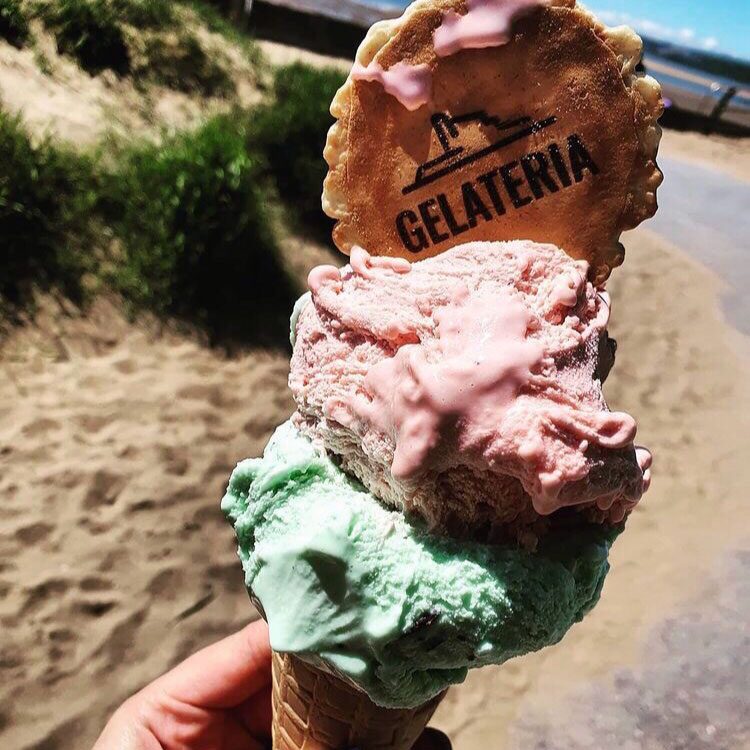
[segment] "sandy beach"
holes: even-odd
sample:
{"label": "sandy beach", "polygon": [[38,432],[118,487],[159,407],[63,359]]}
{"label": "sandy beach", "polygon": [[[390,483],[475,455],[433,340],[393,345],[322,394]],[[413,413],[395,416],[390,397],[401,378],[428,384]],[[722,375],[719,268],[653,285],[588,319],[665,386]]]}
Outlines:
{"label": "sandy beach", "polygon": [[[272,429],[290,413],[286,352],[250,351],[230,358],[183,333],[127,322],[112,301],[100,300],[84,319],[48,306],[34,324],[15,332],[2,347],[0,456],[3,503],[0,533],[0,610],[6,637],[0,654],[2,713],[0,728],[7,747],[62,749],[73,732],[83,748],[90,744],[115,704],[195,648],[234,630],[252,617],[234,552],[234,540],[217,507],[229,472],[238,459],[259,453]],[[640,415],[640,438],[658,455],[653,489],[615,548],[602,604],[557,647],[470,676],[465,686],[450,693],[435,722],[451,734],[458,748],[510,747],[512,723],[530,706],[551,708],[577,685],[638,661],[650,630],[705,585],[705,572],[726,552],[741,546],[746,529],[738,522],[750,473],[737,437],[747,433],[750,396],[747,361],[739,353],[740,337],[722,322],[717,308],[718,280],[644,229],[629,236],[627,263],[613,279],[614,332],[619,341],[618,362],[606,391],[611,405]],[[300,268],[315,263],[326,251],[312,248],[301,263],[298,243],[294,255]]]}
{"label": "sandy beach", "polygon": [[[116,704],[195,649],[237,629],[255,616],[245,593],[232,531],[218,508],[228,476],[237,461],[260,453],[271,432],[294,408],[287,388],[288,350],[248,349],[231,354],[208,346],[198,333],[147,318],[127,319],[116,298],[102,297],[84,314],[69,305],[45,297],[35,318],[12,331],[0,344],[0,624],[0,739],[6,748],[49,750],[90,746]],[[625,236],[626,262],[612,277],[613,334],[619,342],[617,364],[604,389],[611,407],[638,415],[640,441],[654,451],[653,487],[615,547],[601,605],[557,646],[472,675],[442,703],[434,723],[450,734],[456,750],[603,747],[616,736],[614,747],[704,747],[697,741],[680,745],[666,734],[648,743],[600,721],[594,702],[615,722],[621,681],[663,658],[655,644],[692,612],[716,611],[724,626],[734,617],[746,628],[747,590],[712,605],[708,592],[747,569],[750,540],[744,510],[750,473],[745,444],[750,425],[750,362],[746,340],[727,320],[719,304],[726,282],[646,226]],[[743,657],[726,656],[734,641],[727,639],[718,645],[726,689],[711,717],[686,712],[681,729],[695,721],[726,748],[748,746],[750,727],[734,718],[750,714],[742,679]],[[676,159],[717,169],[747,184],[750,179],[750,150],[746,142],[668,131],[662,152]],[[331,259],[331,251],[292,235],[285,241],[285,261],[301,286],[311,266]],[[655,705],[668,704],[687,678],[664,668]],[[265,46],[271,59],[328,62],[278,45]],[[632,731],[659,726],[659,711]]]}

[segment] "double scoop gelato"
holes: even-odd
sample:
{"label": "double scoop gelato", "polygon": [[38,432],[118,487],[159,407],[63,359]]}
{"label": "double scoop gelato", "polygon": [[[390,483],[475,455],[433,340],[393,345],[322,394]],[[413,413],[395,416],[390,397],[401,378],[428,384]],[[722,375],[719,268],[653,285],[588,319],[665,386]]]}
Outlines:
{"label": "double scoop gelato", "polygon": [[301,298],[292,316],[293,352],[290,381],[298,412],[275,432],[262,458],[245,460],[236,467],[221,506],[235,528],[247,585],[269,622],[272,648],[296,655],[347,680],[383,707],[416,707],[464,678],[469,667],[498,663],[558,641],[597,601],[606,572],[608,548],[649,482],[648,452],[634,449],[635,422],[628,415],[607,410],[600,384],[612,363],[613,347],[605,335],[610,301],[586,280],[587,267],[551,245],[513,242],[466,244],[419,263],[372,256],[357,247],[345,267],[322,266],[310,273],[311,294]]}

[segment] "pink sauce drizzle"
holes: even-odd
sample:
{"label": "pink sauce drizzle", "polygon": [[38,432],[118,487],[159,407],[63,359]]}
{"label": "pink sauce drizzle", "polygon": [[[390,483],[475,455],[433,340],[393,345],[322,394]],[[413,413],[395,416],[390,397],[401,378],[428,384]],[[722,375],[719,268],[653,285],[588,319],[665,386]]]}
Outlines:
{"label": "pink sauce drizzle", "polygon": [[578,411],[573,413],[567,409],[558,409],[550,408],[548,416],[553,424],[582,440],[610,449],[618,449],[626,447],[632,443],[635,437],[637,428],[634,418],[625,412],[611,412],[607,411],[595,412]]}
{"label": "pink sauce drizzle", "polygon": [[556,279],[550,296],[553,306],[561,305],[570,308],[575,307],[581,294],[585,287],[587,268],[588,264],[584,262],[582,266],[574,271],[562,274]]}
{"label": "pink sauce drizzle", "polygon": [[[580,440],[578,449],[583,455],[591,443],[606,449],[621,449],[631,445],[636,433],[636,422],[631,416],[623,412],[597,412],[573,411],[549,403],[543,412],[550,424]],[[586,477],[585,470],[578,477],[558,468],[539,472],[539,492],[533,494],[532,500],[536,511],[543,515],[549,514],[571,503],[560,501],[560,492],[567,483]],[[547,451],[542,439],[538,439],[526,445],[518,452],[526,460],[543,464]],[[618,493],[597,498],[597,506],[603,510],[609,509]]]}
{"label": "pink sauce drizzle", "polygon": [[411,265],[408,260],[401,258],[397,258],[385,256],[372,256],[360,246],[355,246],[351,249],[350,256],[350,265],[354,273],[365,278],[373,278],[373,269],[389,270],[399,274],[403,274],[408,273],[411,269]]}
{"label": "pink sauce drizzle", "polygon": [[338,289],[342,288],[341,279],[339,269],[331,265],[322,265],[314,268],[310,271],[307,281],[309,288],[313,295],[317,295],[325,284],[332,282],[336,283]]}
{"label": "pink sauce drizzle", "polygon": [[527,339],[527,329],[533,318],[519,299],[509,293],[492,299],[469,298],[464,293],[433,315],[439,335],[437,355],[428,361],[422,344],[403,345],[394,357],[383,360],[372,367],[365,378],[365,387],[372,400],[358,395],[349,407],[356,417],[372,424],[380,431],[394,436],[395,450],[391,471],[395,478],[407,478],[429,468],[430,455],[439,445],[451,423],[464,420],[483,426],[490,432],[495,429],[523,386],[530,380],[532,370],[538,367],[543,357],[543,347],[539,342]]}
{"label": "pink sauce drizzle", "polygon": [[434,31],[434,45],[436,54],[442,57],[449,56],[463,49],[475,49],[500,46],[507,43],[511,37],[513,23],[536,8],[548,4],[543,0],[467,0],[468,12],[462,16],[450,10],[444,14],[442,25]]}
{"label": "pink sauce drizzle", "polygon": [[[458,451],[479,452],[490,465],[519,461],[526,479],[522,480],[537,512],[544,515],[578,502],[577,495],[563,492],[572,483],[586,478],[591,467],[586,455],[590,445],[613,451],[632,446],[636,431],[635,421],[626,413],[577,407],[558,393],[545,368],[555,365],[536,333],[541,323],[517,292],[497,289],[490,296],[458,280],[446,281],[441,287],[448,292],[436,309],[428,298],[416,303],[434,332],[421,342],[415,328],[401,320],[379,322],[379,335],[396,351],[366,368],[359,388],[323,400],[322,415],[359,434],[388,436],[392,452],[391,471],[395,479],[415,481],[424,472],[441,469],[446,458]],[[400,281],[395,277],[419,271],[404,259],[370,255],[362,247],[354,246],[348,267],[319,266],[310,273],[309,284],[317,303],[338,310],[338,298],[370,289],[398,289],[410,280]],[[579,321],[581,341],[604,330],[609,314],[609,295],[603,291],[594,294],[583,262],[556,275],[549,292],[550,301],[566,309],[564,321],[579,320],[572,309],[585,304],[587,322]],[[620,489],[596,498],[598,506],[617,522],[636,503],[639,496],[623,500]],[[644,493],[650,480],[650,454],[639,448],[636,455],[643,474]],[[517,259],[520,274],[530,273],[532,256],[520,252]]]}
{"label": "pink sauce drizzle", "polygon": [[351,72],[351,79],[381,83],[387,93],[393,96],[409,111],[414,111],[431,100],[432,89],[432,75],[430,67],[425,64],[413,66],[402,61],[397,63],[387,70],[383,69],[377,62],[373,61],[366,68],[359,63],[355,63]]}

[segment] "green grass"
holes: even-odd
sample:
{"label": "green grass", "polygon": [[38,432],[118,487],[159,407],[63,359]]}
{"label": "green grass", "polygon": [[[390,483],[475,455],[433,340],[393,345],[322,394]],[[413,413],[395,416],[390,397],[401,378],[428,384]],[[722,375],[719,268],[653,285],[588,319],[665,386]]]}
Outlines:
{"label": "green grass", "polygon": [[36,13],[50,31],[54,34],[59,52],[74,57],[85,71],[94,76],[107,68],[122,76],[130,73],[132,60],[127,38],[127,26],[140,30],[162,30],[175,22],[172,0],[43,0],[36,5]]}
{"label": "green grass", "polygon": [[91,161],[45,140],[37,144],[32,143],[19,119],[0,111],[0,262],[0,308],[6,313],[30,305],[34,288],[49,289],[56,288],[75,299],[81,299],[81,277],[93,264],[88,250],[90,210],[94,202],[93,174]]}
{"label": "green grass", "polygon": [[269,190],[263,179],[261,159],[246,149],[246,134],[234,116],[221,116],[210,121],[197,132],[177,135],[160,146],[141,146],[128,149],[105,181],[104,210],[124,248],[124,259],[113,275],[114,286],[136,307],[145,307],[161,315],[172,315],[203,323],[216,336],[237,337],[252,341],[277,340],[286,333],[286,319],[293,294],[287,275],[281,267],[268,204]]}
{"label": "green grass", "polygon": [[[194,34],[185,28],[183,18],[175,13],[176,4],[171,0],[40,0],[35,11],[48,29],[54,34],[59,52],[74,57],[83,69],[93,76],[109,68],[121,76],[136,73],[139,78],[154,80],[181,91],[218,95],[231,93],[234,89],[232,80],[216,58],[207,54]],[[136,72],[134,58],[138,57],[131,48],[132,33],[147,31],[144,54]],[[210,26],[216,26],[227,32],[217,21]],[[212,17],[209,10],[204,16]]]}
{"label": "green grass", "polygon": [[12,45],[18,48],[22,48],[29,38],[29,30],[28,23],[21,6],[20,0],[0,0],[0,37]]}
{"label": "green grass", "polygon": [[33,145],[18,119],[0,112],[0,297],[6,308],[28,305],[33,287],[54,288],[80,299],[86,272],[122,294],[134,312],[141,309],[202,324],[217,338],[276,344],[286,338],[288,315],[296,290],[284,270],[275,233],[281,201],[307,230],[320,231],[331,228],[319,205],[326,166],[321,154],[331,120],[327,105],[344,76],[335,71],[319,71],[296,65],[277,70],[269,101],[251,109],[215,117],[196,130],[169,136],[160,144],[137,142],[103,148],[93,156],[79,156],[46,140]]}
{"label": "green grass", "polygon": [[146,41],[145,64],[142,70],[136,72],[138,76],[160,83],[174,90],[190,93],[198,93],[208,96],[229,96],[235,92],[234,82],[215,55],[207,55],[195,35],[186,31],[181,31],[175,39],[170,41],[155,35]]}
{"label": "green grass", "polygon": [[120,9],[108,0],[48,0],[40,4],[37,11],[46,27],[54,34],[59,52],[74,57],[82,68],[91,75],[95,75],[109,68],[119,75],[125,75],[130,71],[131,57],[124,35]]}
{"label": "green grass", "polygon": [[[231,96],[235,91],[235,86],[224,57],[205,50],[191,27],[195,22],[224,36],[233,44],[240,46],[249,61],[260,68],[262,60],[259,50],[250,38],[236,29],[212,7],[199,2],[182,3],[177,0],[36,0],[35,12],[55,37],[59,52],[73,57],[84,70],[93,76],[110,69],[121,76],[131,75],[137,83],[152,81],[186,93],[198,93],[208,96]],[[190,19],[184,9],[187,4],[195,17]]]}
{"label": "green grass", "polygon": [[273,99],[250,113],[251,124],[250,128],[251,144],[265,154],[281,196],[307,228],[318,232],[329,231],[331,223],[322,212],[320,198],[327,167],[323,155],[327,132],[333,122],[329,109],[332,98],[345,79],[343,74],[333,69],[315,69],[298,63],[277,69],[274,76]]}
{"label": "green grass", "polygon": [[109,0],[113,11],[120,21],[140,29],[164,29],[175,22],[175,15],[173,11],[173,0]]}

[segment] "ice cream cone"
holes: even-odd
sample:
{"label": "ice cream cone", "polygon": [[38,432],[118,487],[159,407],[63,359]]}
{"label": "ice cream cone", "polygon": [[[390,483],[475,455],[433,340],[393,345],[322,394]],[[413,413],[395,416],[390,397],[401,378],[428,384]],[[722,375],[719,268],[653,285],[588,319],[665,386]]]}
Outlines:
{"label": "ice cream cone", "polygon": [[273,653],[273,750],[347,750],[354,747],[360,750],[409,750],[419,737],[445,694],[440,694],[423,705],[410,709],[389,709],[374,704],[365,693],[337,677],[313,666],[293,655]]}

